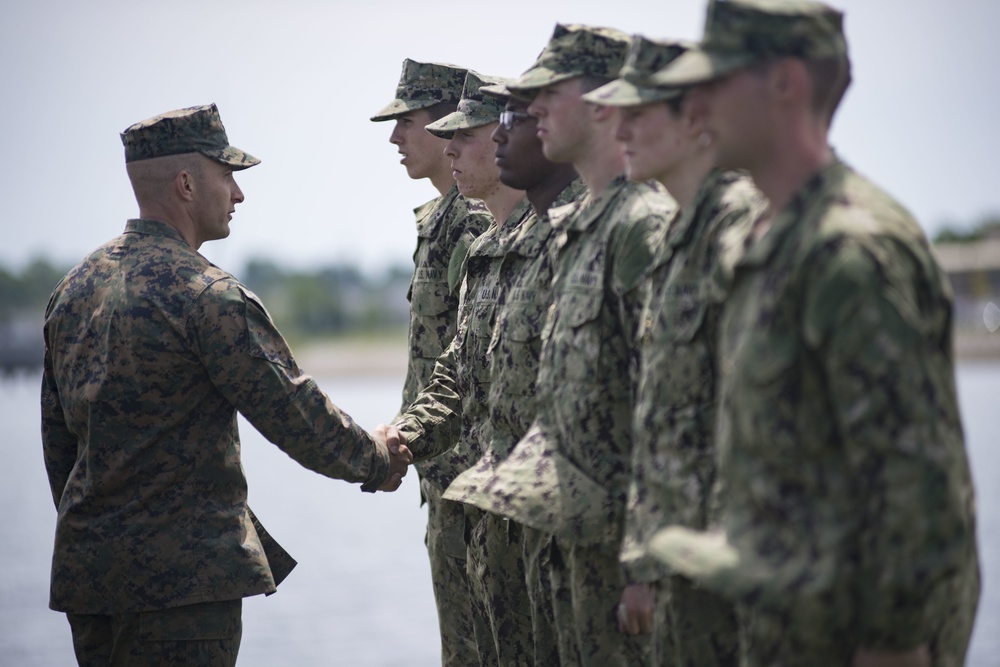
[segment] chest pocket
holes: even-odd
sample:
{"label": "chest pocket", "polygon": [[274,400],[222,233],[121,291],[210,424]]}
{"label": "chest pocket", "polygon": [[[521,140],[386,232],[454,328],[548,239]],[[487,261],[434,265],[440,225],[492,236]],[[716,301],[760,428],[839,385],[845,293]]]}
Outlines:
{"label": "chest pocket", "polygon": [[665,296],[658,324],[663,328],[663,334],[666,340],[675,344],[683,344],[690,343],[702,329],[705,322],[708,301],[697,285],[677,285],[671,287],[670,292]]}
{"label": "chest pocket", "polygon": [[526,395],[533,393],[538,365],[538,359],[541,342],[541,331],[545,318],[546,308],[541,304],[531,302],[509,303],[498,316],[498,320],[488,352],[491,369],[491,377],[498,378],[506,392],[513,392]]}
{"label": "chest pocket", "polygon": [[595,383],[600,381],[598,365],[600,360],[602,333],[601,311],[603,303],[603,294],[600,290],[568,291],[559,301],[552,336],[553,354],[558,356],[554,366],[562,368],[566,381]]}
{"label": "chest pocket", "polygon": [[410,342],[411,354],[418,357],[433,358],[439,356],[449,342],[454,333],[455,308],[458,300],[451,294],[446,280],[414,281],[410,289],[411,312]]}

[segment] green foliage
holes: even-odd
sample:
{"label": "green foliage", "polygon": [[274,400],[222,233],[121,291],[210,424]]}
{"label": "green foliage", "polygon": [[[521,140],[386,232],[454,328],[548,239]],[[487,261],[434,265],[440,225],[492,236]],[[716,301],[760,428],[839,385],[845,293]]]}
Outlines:
{"label": "green foliage", "polygon": [[69,268],[55,266],[45,259],[35,258],[18,274],[0,266],[0,322],[5,322],[21,313],[39,313],[43,311],[53,290]]}
{"label": "green foliage", "polygon": [[405,330],[408,314],[408,304],[405,298],[412,271],[402,267],[394,267],[381,276],[373,277],[364,274],[354,266],[338,265],[307,271],[286,269],[267,259],[254,259],[249,262],[241,278],[250,289],[260,296],[278,327],[288,339],[297,340],[338,335],[387,333]]}
{"label": "green foliage", "polygon": [[967,243],[979,241],[985,238],[1000,237],[1000,212],[983,216],[971,226],[964,226],[949,222],[944,224],[938,231],[932,240],[936,243]]}
{"label": "green foliage", "polygon": [[[296,340],[352,334],[390,334],[405,331],[408,314],[407,292],[411,271],[404,267],[393,267],[380,276],[368,276],[354,266],[337,265],[311,270],[289,270],[267,259],[255,259],[247,263],[244,272],[235,274],[261,298],[281,332],[290,339]],[[0,267],[0,325],[22,315],[40,316],[53,289],[69,268],[58,267],[43,259],[34,259],[19,273]]]}

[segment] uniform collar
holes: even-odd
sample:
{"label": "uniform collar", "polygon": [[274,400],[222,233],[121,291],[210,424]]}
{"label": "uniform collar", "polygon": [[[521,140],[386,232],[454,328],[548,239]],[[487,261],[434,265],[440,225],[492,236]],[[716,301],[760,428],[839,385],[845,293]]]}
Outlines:
{"label": "uniform collar", "polygon": [[152,219],[141,219],[129,219],[126,224],[125,233],[134,233],[153,236],[158,236],[173,239],[181,243],[190,249],[190,245],[178,231],[167,223]]}
{"label": "uniform collar", "polygon": [[826,203],[831,188],[831,184],[841,180],[846,167],[836,156],[799,189],[785,208],[774,216],[769,229],[758,241],[754,243],[752,233],[747,236],[747,249],[738,266],[757,267],[766,265],[778,248],[782,246],[793,230],[805,222],[814,219],[817,211]]}
{"label": "uniform collar", "polygon": [[427,204],[415,210],[415,212],[423,211],[424,217],[420,218],[418,214],[417,227],[417,232],[419,237],[430,238],[434,237],[440,225],[459,196],[459,192],[457,186],[453,185],[451,189],[444,195],[438,199],[428,203],[437,202],[436,209],[432,212],[424,210],[427,206]]}
{"label": "uniform collar", "polygon": [[695,225],[694,221],[700,217],[699,212],[714,191],[718,188],[724,177],[723,172],[713,169],[703,181],[690,205],[684,210],[679,212],[672,223],[668,227],[666,243],[674,248],[688,243]]}
{"label": "uniform collar", "polygon": [[620,194],[628,184],[628,180],[625,174],[620,174],[613,179],[596,198],[593,193],[589,193],[578,202],[573,215],[565,217],[565,229],[581,232],[585,231],[595,224],[615,202]]}

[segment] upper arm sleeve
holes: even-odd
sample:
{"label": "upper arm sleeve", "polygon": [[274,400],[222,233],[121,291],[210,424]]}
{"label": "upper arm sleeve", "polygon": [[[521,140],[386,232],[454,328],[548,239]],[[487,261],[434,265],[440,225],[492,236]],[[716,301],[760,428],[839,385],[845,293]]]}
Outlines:
{"label": "upper arm sleeve", "polygon": [[255,296],[234,280],[220,280],[208,287],[199,297],[189,322],[196,349],[215,386],[257,430],[303,466],[330,477],[364,483],[363,490],[374,490],[388,475],[388,449],[375,441],[345,413],[334,405],[313,379],[298,368],[286,343]]}
{"label": "upper arm sleeve", "polygon": [[848,242],[817,260],[810,286],[803,334],[820,358],[849,470],[858,483],[863,523],[859,541],[862,603],[865,646],[906,649],[927,640],[931,633],[924,611],[936,585],[961,567],[973,532],[968,513],[971,491],[957,411],[950,352],[942,349],[934,324],[942,319],[934,309],[948,308],[947,300],[926,299],[905,253]]}

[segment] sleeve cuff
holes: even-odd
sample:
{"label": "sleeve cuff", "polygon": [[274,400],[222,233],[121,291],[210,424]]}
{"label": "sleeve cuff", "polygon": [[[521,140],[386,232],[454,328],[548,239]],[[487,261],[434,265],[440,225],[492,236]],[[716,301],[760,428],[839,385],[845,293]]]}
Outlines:
{"label": "sleeve cuff", "polygon": [[372,454],[372,468],[367,481],[361,485],[362,492],[371,493],[376,492],[381,485],[385,483],[389,473],[389,452],[387,446],[371,437],[374,448]]}

